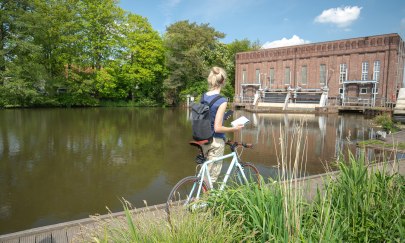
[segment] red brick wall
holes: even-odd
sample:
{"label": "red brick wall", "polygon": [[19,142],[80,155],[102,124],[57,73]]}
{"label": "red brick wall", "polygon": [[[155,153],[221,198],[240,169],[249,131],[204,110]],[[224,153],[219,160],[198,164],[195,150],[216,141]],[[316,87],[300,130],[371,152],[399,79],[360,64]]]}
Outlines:
{"label": "red brick wall", "polygon": [[[339,82],[340,64],[346,63],[348,70],[348,80],[361,80],[362,70],[362,62],[368,62],[368,80],[372,80],[374,69],[374,61],[380,60],[380,77],[379,82],[378,97],[385,97],[394,100],[397,90],[403,86],[404,50],[404,43],[398,34],[381,35],[318,43],[279,48],[265,49],[249,52],[238,53],[236,57],[235,90],[235,96],[239,96],[241,91],[242,71],[245,68],[247,76],[247,83],[256,83],[256,69],[260,69],[262,85],[262,88],[269,87],[268,77],[270,68],[274,68],[275,72],[275,84],[270,88],[282,88],[289,87],[284,84],[284,73],[286,67],[290,67],[291,75],[291,87],[299,86],[303,88],[318,89],[322,87],[320,83],[320,65],[325,63],[330,97],[335,97],[339,95],[339,88],[343,87]],[[307,85],[302,85],[301,80],[301,66],[307,65]],[[350,95],[358,95],[358,91],[351,87]]]}

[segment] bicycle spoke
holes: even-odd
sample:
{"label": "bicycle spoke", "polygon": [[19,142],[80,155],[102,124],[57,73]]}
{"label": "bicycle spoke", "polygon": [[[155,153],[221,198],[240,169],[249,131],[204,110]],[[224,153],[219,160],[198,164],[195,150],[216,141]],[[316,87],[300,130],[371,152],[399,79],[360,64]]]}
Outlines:
{"label": "bicycle spoke", "polygon": [[[200,181],[198,177],[191,176],[185,178],[178,182],[172,190],[167,201],[166,206],[166,210],[169,215],[173,211],[178,210],[196,201]],[[200,195],[201,194],[207,191],[207,187],[203,181],[200,191]]]}

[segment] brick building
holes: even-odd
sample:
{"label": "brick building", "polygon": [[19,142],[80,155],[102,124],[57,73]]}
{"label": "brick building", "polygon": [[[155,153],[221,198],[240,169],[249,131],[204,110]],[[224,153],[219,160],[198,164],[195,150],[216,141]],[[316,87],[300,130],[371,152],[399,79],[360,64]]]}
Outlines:
{"label": "brick building", "polygon": [[387,102],[395,102],[398,90],[405,86],[404,81],[405,44],[399,35],[394,33],[381,35],[301,45],[277,48],[263,49],[255,51],[236,53],[235,88],[235,102],[252,99],[255,93],[260,93],[263,99],[267,93],[285,92],[289,90],[294,90],[298,92],[326,92],[329,103],[334,100],[344,105],[356,105],[360,102],[366,101],[370,106],[378,106]]}

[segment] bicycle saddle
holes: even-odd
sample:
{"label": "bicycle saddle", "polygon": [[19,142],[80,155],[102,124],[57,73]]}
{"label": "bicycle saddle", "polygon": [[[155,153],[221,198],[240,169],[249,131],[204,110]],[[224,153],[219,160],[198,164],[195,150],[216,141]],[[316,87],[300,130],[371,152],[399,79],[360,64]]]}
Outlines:
{"label": "bicycle saddle", "polygon": [[203,145],[207,144],[208,142],[209,144],[209,140],[203,140],[199,141],[190,141],[189,144],[193,146],[200,147]]}

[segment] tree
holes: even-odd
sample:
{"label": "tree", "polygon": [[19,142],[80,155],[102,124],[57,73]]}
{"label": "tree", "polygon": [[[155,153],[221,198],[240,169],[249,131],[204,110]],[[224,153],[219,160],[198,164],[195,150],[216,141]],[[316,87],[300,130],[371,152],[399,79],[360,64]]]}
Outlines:
{"label": "tree", "polygon": [[164,64],[164,52],[163,41],[157,32],[152,28],[147,19],[141,16],[133,14],[128,14],[124,25],[121,26],[122,33],[120,54],[119,62],[120,60],[122,68],[121,74],[122,82],[126,84],[128,88],[129,96],[134,100],[136,98],[143,100],[149,100],[149,102],[162,102],[162,84],[165,71]]}
{"label": "tree", "polygon": [[1,27],[0,62],[2,91],[0,97],[3,103],[11,105],[17,105],[28,106],[37,102],[43,90],[46,74],[45,69],[39,61],[41,54],[41,46],[35,43],[35,39],[33,34],[35,26],[34,23],[38,20],[37,16],[33,13],[35,9],[35,4],[30,1],[20,0],[22,1],[3,1],[0,5],[2,13],[0,18],[1,22]]}
{"label": "tree", "polygon": [[114,58],[114,52],[117,48],[117,35],[119,34],[118,30],[124,14],[123,10],[117,6],[118,0],[106,0],[102,1],[96,0],[84,0],[79,1],[80,7],[79,6],[80,16],[82,20],[83,28],[81,32],[82,48],[86,62],[91,67],[100,70],[108,61]]}
{"label": "tree", "polygon": [[166,66],[169,72],[168,78],[165,80],[166,98],[169,103],[176,104],[180,101],[181,91],[200,93],[206,88],[206,78],[211,67],[217,59],[218,55],[212,52],[218,51],[219,43],[219,39],[224,38],[225,35],[206,24],[199,25],[195,23],[190,23],[187,21],[180,21],[173,24],[168,27],[164,38],[165,46],[167,50],[166,61]]}

